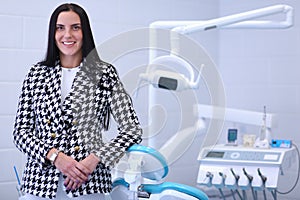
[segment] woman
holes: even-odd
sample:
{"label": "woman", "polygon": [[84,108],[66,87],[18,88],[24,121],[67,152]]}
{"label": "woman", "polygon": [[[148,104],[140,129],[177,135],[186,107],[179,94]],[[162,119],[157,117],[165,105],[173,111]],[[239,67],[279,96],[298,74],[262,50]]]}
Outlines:
{"label": "woman", "polygon": [[[126,93],[114,67],[100,60],[96,50],[87,14],[81,7],[75,4],[64,4],[56,8],[50,18],[48,44],[46,58],[32,67],[24,80],[16,117],[13,135],[15,146],[27,156],[27,161],[22,180],[22,190],[25,199],[64,199],[68,196],[77,199],[104,199],[103,194],[111,192],[111,177],[110,170],[123,155],[127,148],[136,143],[141,142],[142,132],[129,95]],[[108,143],[103,142],[101,133],[108,128],[110,113],[118,125],[119,134]]]}

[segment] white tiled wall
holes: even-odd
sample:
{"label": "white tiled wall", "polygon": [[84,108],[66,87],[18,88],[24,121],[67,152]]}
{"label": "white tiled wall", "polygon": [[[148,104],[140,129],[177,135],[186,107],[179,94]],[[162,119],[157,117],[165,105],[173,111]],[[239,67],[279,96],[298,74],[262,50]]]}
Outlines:
{"label": "white tiled wall", "polygon": [[[204,20],[272,5],[287,3],[295,8],[295,26],[286,30],[224,30],[201,33],[194,33],[188,36],[203,46],[216,63],[224,82],[227,103],[229,107],[261,111],[265,104],[268,111],[278,114],[279,118],[279,125],[274,131],[274,137],[292,139],[296,144],[300,143],[300,139],[298,135],[300,115],[300,78],[299,58],[300,50],[300,38],[299,15],[300,3],[296,0],[272,0],[268,1],[250,0],[239,1],[235,0],[222,1],[218,0],[163,0],[146,1],[134,0],[114,0],[108,1],[91,0],[87,1],[80,0],[76,1],[86,9],[90,17],[96,43],[101,44],[117,34],[137,28],[146,27],[152,22],[158,20]],[[13,166],[15,165],[21,174],[24,156],[12,144],[12,132],[14,117],[16,111],[17,101],[22,81],[30,65],[42,59],[45,53],[48,23],[49,16],[55,7],[64,1],[57,0],[51,1],[28,0],[24,1],[11,0],[1,4],[0,9],[0,22],[1,26],[0,49],[1,70],[0,77],[0,92],[1,96],[0,113],[1,136],[0,145],[0,191],[1,199],[18,199],[15,187],[17,183],[14,175]],[[199,150],[195,144],[184,155],[183,162],[191,162],[190,166],[183,168],[181,164],[171,166],[169,180],[194,185],[197,166],[196,157]],[[121,76],[125,75],[132,67],[144,62],[143,57],[138,55],[133,55],[134,61],[116,62]],[[294,192],[279,199],[297,199],[298,195]],[[145,112],[139,114],[145,117]],[[129,84],[136,84],[135,80]],[[295,189],[299,191],[299,186]],[[296,171],[292,175],[296,175]]]}

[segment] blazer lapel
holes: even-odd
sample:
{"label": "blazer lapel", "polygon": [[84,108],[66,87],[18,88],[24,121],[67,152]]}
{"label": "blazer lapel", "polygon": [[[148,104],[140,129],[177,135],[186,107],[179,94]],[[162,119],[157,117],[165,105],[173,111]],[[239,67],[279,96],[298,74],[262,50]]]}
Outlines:
{"label": "blazer lapel", "polygon": [[43,100],[45,104],[45,106],[46,116],[50,118],[58,124],[62,114],[61,107],[61,69],[59,65],[58,65],[52,68],[48,67],[46,68],[45,79],[45,95],[43,95]]}
{"label": "blazer lapel", "polygon": [[85,120],[83,116],[85,115],[92,110],[94,105],[93,100],[94,93],[96,85],[91,79],[83,68],[85,66],[82,66],[80,70],[77,73],[72,85],[71,91],[69,93],[66,97],[64,102],[63,103],[62,107],[64,114],[64,118],[66,123],[74,123],[75,120],[77,124],[81,122]]}

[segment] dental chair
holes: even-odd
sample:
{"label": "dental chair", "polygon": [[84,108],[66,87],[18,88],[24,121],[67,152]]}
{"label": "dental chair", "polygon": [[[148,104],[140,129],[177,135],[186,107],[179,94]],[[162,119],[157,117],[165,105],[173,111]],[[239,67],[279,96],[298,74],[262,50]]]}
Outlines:
{"label": "dental chair", "polygon": [[170,182],[164,182],[163,179],[167,176],[169,169],[166,160],[161,153],[152,148],[140,145],[133,145],[128,150],[126,154],[116,167],[113,173],[115,178],[113,182],[113,189],[111,193],[111,196],[113,200],[167,200],[208,200],[207,194],[198,189],[187,185]]}

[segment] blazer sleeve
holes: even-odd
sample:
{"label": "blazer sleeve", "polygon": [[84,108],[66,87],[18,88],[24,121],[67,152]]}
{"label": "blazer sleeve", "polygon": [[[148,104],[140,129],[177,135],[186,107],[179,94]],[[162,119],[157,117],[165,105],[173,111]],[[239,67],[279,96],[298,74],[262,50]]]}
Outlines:
{"label": "blazer sleeve", "polygon": [[50,163],[45,159],[47,153],[51,147],[42,140],[37,137],[36,130],[37,125],[36,124],[36,115],[34,107],[34,84],[35,84],[33,80],[34,70],[35,67],[32,67],[27,75],[24,80],[22,87],[21,94],[19,97],[19,101],[14,125],[13,136],[13,141],[17,148],[27,156],[41,164],[46,166]]}
{"label": "blazer sleeve", "polygon": [[103,164],[108,167],[113,167],[119,160],[124,154],[129,147],[142,141],[142,130],[135,111],[133,107],[132,101],[129,95],[125,90],[114,67],[111,65],[111,71],[109,74],[110,79],[109,82],[113,83],[111,92],[111,96],[109,98],[109,109],[114,119],[117,124],[118,130],[117,136],[108,142],[101,146],[98,150],[94,152],[100,159]]}

